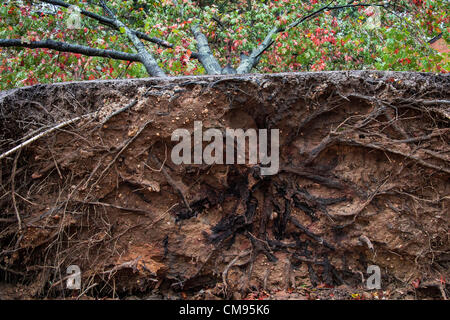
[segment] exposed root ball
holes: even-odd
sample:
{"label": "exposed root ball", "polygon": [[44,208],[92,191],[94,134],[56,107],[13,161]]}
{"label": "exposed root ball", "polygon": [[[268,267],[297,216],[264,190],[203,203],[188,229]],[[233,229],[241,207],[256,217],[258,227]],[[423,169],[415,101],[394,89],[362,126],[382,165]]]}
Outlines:
{"label": "exposed root ball", "polygon": [[[71,295],[86,297],[115,297],[155,295],[200,298],[279,297],[315,298],[312,287],[328,288],[320,293],[324,299],[331,293],[342,298],[364,288],[368,265],[380,266],[383,294],[389,298],[420,297],[444,298],[450,293],[444,279],[449,279],[449,113],[449,75],[382,72],[327,72],[271,75],[216,76],[73,83],[29,87],[2,93],[0,97],[0,279],[0,293],[8,286],[22,286],[25,297],[60,297],[67,294],[64,277],[68,266],[77,264],[82,272],[82,288]],[[262,176],[259,166],[248,164],[176,165],[171,157],[173,131],[182,127],[193,133],[194,121],[202,121],[203,128],[280,129],[280,166],[277,175]]]}

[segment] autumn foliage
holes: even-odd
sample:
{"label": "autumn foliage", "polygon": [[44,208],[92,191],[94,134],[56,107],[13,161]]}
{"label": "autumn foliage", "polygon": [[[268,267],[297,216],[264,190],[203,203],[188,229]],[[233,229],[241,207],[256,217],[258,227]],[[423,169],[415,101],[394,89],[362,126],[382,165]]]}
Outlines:
{"label": "autumn foliage", "polygon": [[[445,0],[425,0],[387,1],[388,7],[362,5],[380,4],[380,1],[334,1],[333,5],[357,4],[361,6],[324,11],[294,28],[287,28],[274,36],[275,44],[265,51],[253,72],[269,73],[282,72],[365,69],[446,72],[450,70],[448,55],[433,50],[427,41],[442,33],[445,40],[449,41],[449,2]],[[160,66],[170,75],[191,75],[204,74],[205,70],[198,60],[192,58],[192,53],[197,51],[196,42],[190,29],[193,23],[199,23],[215,56],[222,66],[228,62],[235,67],[239,64],[242,54],[247,55],[260,44],[273,26],[285,27],[295,21],[322,7],[325,2],[316,0],[228,1],[195,1],[191,0],[175,1],[112,0],[107,3],[122,21],[130,27],[173,44],[172,49],[145,42],[147,48],[156,58]],[[10,48],[0,48],[0,89],[63,81],[144,77],[148,75],[140,63],[86,56],[67,52],[60,52],[48,49]],[[125,35],[84,16],[81,17],[81,29],[67,29],[67,20],[70,14],[66,8],[43,4],[39,1],[5,1],[0,6],[0,38],[33,41],[49,39],[104,49],[110,49],[133,53],[134,49]],[[99,15],[106,15],[96,1],[78,0],[64,1]]]}

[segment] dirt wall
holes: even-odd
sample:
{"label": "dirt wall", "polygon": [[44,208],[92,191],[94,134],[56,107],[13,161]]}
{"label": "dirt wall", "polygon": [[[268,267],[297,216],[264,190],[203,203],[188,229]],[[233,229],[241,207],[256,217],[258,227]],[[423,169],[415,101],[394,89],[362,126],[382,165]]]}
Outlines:
{"label": "dirt wall", "polygon": [[[231,298],[374,298],[444,298],[448,295],[449,263],[449,108],[450,76],[435,74],[355,71],[351,72],[296,73],[265,75],[183,77],[179,78],[81,82],[34,86],[0,93],[0,166],[0,286],[6,297],[71,297]],[[172,132],[180,127],[193,132],[194,121],[202,121],[202,128],[280,129],[280,163],[277,175],[262,176],[258,164],[173,164],[170,152],[177,142],[171,141]],[[69,291],[65,288],[66,267],[77,264],[83,272],[81,290]],[[366,292],[367,268],[371,264],[381,269],[381,290]]]}

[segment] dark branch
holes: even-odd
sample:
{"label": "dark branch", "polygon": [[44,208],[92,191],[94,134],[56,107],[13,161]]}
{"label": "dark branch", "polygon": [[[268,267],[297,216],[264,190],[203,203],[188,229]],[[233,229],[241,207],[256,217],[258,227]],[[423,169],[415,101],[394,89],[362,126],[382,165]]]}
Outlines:
{"label": "dark branch", "polygon": [[108,50],[93,48],[81,45],[72,44],[51,40],[33,41],[29,42],[23,41],[19,39],[0,39],[0,47],[23,47],[35,49],[36,48],[45,48],[63,52],[66,52],[82,54],[88,56],[93,56],[102,57],[120,60],[136,62],[141,62],[140,58],[137,54],[133,54],[112,50]]}

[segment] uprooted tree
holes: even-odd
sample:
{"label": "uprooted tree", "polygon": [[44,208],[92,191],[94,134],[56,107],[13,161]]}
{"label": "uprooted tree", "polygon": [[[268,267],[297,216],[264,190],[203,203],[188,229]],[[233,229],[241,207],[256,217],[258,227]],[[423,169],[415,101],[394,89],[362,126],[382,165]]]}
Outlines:
{"label": "uprooted tree", "polygon": [[[0,18],[3,30],[0,34],[0,47],[21,47],[35,50],[7,51],[0,68],[6,79],[6,86],[75,79],[92,79],[102,77],[141,77],[145,75],[158,76],[186,74],[211,74],[248,73],[256,68],[262,72],[374,68],[378,69],[431,71],[448,69],[442,57],[431,50],[426,41],[441,33],[448,39],[448,1],[330,1],[326,2],[297,0],[287,1],[220,1],[215,3],[206,1],[66,1],[58,0],[20,1],[6,1],[2,6]],[[73,13],[81,15],[78,27],[74,28],[68,26]],[[81,56],[99,57],[129,61],[128,65],[103,59],[87,59]],[[137,65],[130,67],[130,63],[143,64],[145,72]]]}
{"label": "uprooted tree", "polygon": [[[197,77],[100,82],[80,82],[22,88],[4,93],[0,100],[1,167],[0,194],[0,275],[12,283],[28,283],[27,296],[62,296],[65,291],[65,267],[78,264],[83,272],[82,289],[76,295],[123,297],[130,294],[187,295],[191,297],[266,297],[288,289],[313,298],[317,296],[311,289],[316,286],[324,288],[346,285],[352,290],[338,289],[344,299],[362,287],[367,265],[378,265],[382,271],[382,293],[392,298],[406,297],[412,289],[420,297],[448,297],[449,257],[449,149],[449,76],[417,73],[337,72],[333,73],[298,73]],[[184,128],[192,132],[193,122],[199,120],[208,128],[263,128],[280,130],[280,171],[275,175],[262,177],[256,164],[207,164],[175,165],[170,156],[174,143],[170,136],[175,129]]]}
{"label": "uprooted tree", "polygon": [[[54,79],[60,64],[71,65],[72,80],[94,71],[119,76],[138,63],[153,79],[81,82],[33,86],[0,92],[0,259],[1,295],[7,282],[22,288],[26,297],[60,297],[67,293],[65,267],[76,264],[82,271],[82,290],[70,292],[77,297],[123,297],[129,294],[208,298],[270,298],[284,290],[315,299],[320,293],[312,287],[335,288],[343,299],[363,287],[368,264],[382,269],[382,295],[399,299],[410,295],[447,298],[450,265],[449,216],[449,75],[441,74],[354,71],[329,73],[233,74],[260,71],[299,70],[325,70],[325,65],[349,68],[364,65],[388,68],[438,69],[442,56],[433,57],[424,40],[449,20],[440,16],[416,21],[432,28],[420,30],[406,15],[416,8],[430,10],[428,1],[344,2],[330,0],[324,5],[314,1],[219,1],[217,6],[205,7],[206,3],[162,1],[158,7],[145,1],[82,1],[82,30],[54,30],[55,24],[47,15],[64,22],[64,13],[33,8],[27,1],[8,2],[0,8],[12,11],[6,21],[15,22],[17,9],[35,23],[20,23],[0,32],[19,32],[47,24],[59,40],[43,39],[33,31],[24,38],[0,39],[0,45],[27,48],[2,51],[4,61],[17,63],[12,67],[3,65],[2,77],[40,61],[30,84]],[[169,156],[174,144],[171,135],[177,128],[192,130],[194,121],[203,121],[204,128],[280,129],[280,164],[278,174],[262,177],[258,164],[206,164],[176,165]],[[151,12],[163,13],[177,23],[163,28]],[[165,78],[166,71],[175,74],[206,72],[212,76]],[[89,39],[88,32],[86,21],[95,21],[99,37]],[[277,19],[274,27],[261,22],[264,9]],[[134,63],[109,72],[114,58]],[[364,24],[377,26],[354,31],[360,39],[349,38],[351,28]],[[39,1],[67,9],[69,2],[47,0]],[[335,25],[342,20],[342,31],[319,27],[320,23]],[[242,21],[249,25],[248,41],[244,43]],[[59,55],[50,57],[48,49],[78,54]],[[107,60],[83,60],[85,54]],[[394,16],[404,27],[390,25]],[[71,44],[88,37],[88,44]],[[288,57],[286,66],[277,64]],[[231,32],[236,25],[241,32]]]}

